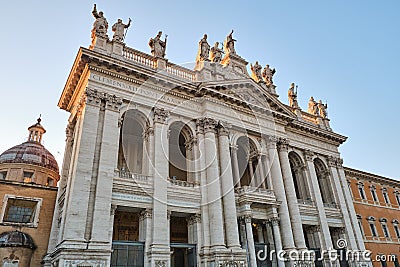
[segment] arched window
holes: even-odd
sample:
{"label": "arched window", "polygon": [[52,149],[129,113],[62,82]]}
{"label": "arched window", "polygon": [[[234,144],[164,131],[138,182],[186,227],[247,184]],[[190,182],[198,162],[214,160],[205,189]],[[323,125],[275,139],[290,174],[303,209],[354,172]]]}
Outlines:
{"label": "arched window", "polygon": [[335,200],[333,194],[329,175],[328,171],[325,165],[320,159],[316,158],[314,161],[314,164],[317,176],[319,186],[323,202],[326,204],[334,204]]}
{"label": "arched window", "polygon": [[169,129],[169,134],[168,138],[169,144],[169,175],[170,179],[175,180],[186,181],[193,182],[192,176],[191,167],[193,156],[193,152],[191,142],[193,138],[190,128],[186,125],[180,122],[173,122]]}
{"label": "arched window", "polygon": [[144,172],[143,168],[144,156],[144,137],[144,131],[146,124],[146,120],[143,114],[136,110],[128,110],[123,117],[123,122],[120,133],[120,138],[118,160],[118,169],[122,172],[128,172],[140,174]]}
{"label": "arched window", "polygon": [[260,176],[260,171],[258,168],[258,151],[256,146],[252,140],[245,136],[241,136],[237,141],[238,150],[237,153],[238,162],[240,178],[240,186],[249,186],[256,187],[260,186],[262,182],[262,178],[258,176]]}
{"label": "arched window", "polygon": [[304,164],[302,160],[298,154],[293,151],[289,153],[289,161],[295,188],[297,199],[300,199],[304,201],[307,201],[311,199],[309,191],[308,186],[307,180],[304,171]]}

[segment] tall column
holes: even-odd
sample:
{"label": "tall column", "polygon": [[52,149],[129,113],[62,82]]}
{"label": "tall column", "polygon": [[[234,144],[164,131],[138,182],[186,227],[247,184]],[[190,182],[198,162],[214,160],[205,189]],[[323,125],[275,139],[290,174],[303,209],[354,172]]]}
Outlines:
{"label": "tall column", "polygon": [[246,215],[242,217],[245,222],[247,244],[250,261],[249,267],[257,267],[257,263],[255,247],[253,234],[252,227],[252,216],[249,214]]}
{"label": "tall column", "polygon": [[325,209],[322,198],[317,176],[314,165],[313,161],[314,153],[308,150],[305,150],[304,154],[306,161],[306,165],[307,173],[309,177],[312,190],[313,199],[314,199],[318,212],[319,223],[322,234],[321,245],[321,249],[325,250],[329,248],[333,248],[328,224],[326,216]]}
{"label": "tall column", "polygon": [[139,241],[144,242],[145,242],[144,253],[144,266],[147,267],[151,267],[148,256],[148,254],[150,250],[150,246],[152,242],[152,210],[150,209],[146,209],[146,210],[141,211],[139,219],[141,223],[139,227],[143,229],[139,229],[141,233],[141,236],[139,237]]}
{"label": "tall column", "polygon": [[266,154],[262,158],[263,163],[264,161],[264,170],[265,180],[266,188],[269,189],[273,190],[273,184],[271,174],[271,165],[269,160]]}
{"label": "tall column", "polygon": [[152,236],[152,243],[150,247],[150,251],[149,258],[151,266],[157,266],[158,263],[162,266],[170,266],[169,231],[167,213],[167,181],[169,164],[168,159],[168,140],[167,138],[168,128],[166,124],[166,120],[169,114],[164,109],[158,108],[154,108],[154,154],[152,155],[154,164],[153,169],[153,193]]}
{"label": "tall column", "polygon": [[258,161],[257,169],[258,169],[259,180],[259,184],[258,186],[264,189],[266,188],[265,183],[265,174],[264,169],[265,169],[263,165],[263,161],[262,159],[263,155],[261,154],[260,153],[257,157]]}
{"label": "tall column", "polygon": [[[105,241],[104,237],[104,233],[109,230],[109,226],[101,220],[110,214],[112,198],[112,191],[114,171],[117,167],[119,144],[120,128],[118,127],[119,109],[123,100],[110,95],[106,95],[105,103],[104,120],[102,128],[102,134],[98,166],[97,177],[96,181],[92,180],[95,184],[95,194],[93,198],[94,203],[93,208],[93,218],[91,234],[91,240],[99,243],[100,244]],[[109,244],[109,248],[111,248],[111,244]],[[95,248],[98,246],[96,243]]]}
{"label": "tall column", "polygon": [[237,221],[236,206],[234,191],[233,178],[230,153],[229,146],[229,131],[221,125],[218,130],[219,138],[219,151],[220,171],[220,175],[222,191],[222,196],[224,211],[224,218],[226,233],[226,240],[228,248],[234,248],[239,249],[240,247]]}
{"label": "tall column", "polygon": [[[274,237],[274,241],[276,253],[275,255],[277,255],[281,251],[283,250],[281,238],[280,228],[279,226],[280,222],[278,217],[273,217],[268,220],[271,222],[271,223],[273,235]],[[285,262],[281,260],[277,259],[277,266],[279,267],[283,267],[285,266]]]}
{"label": "tall column", "polygon": [[[354,234],[359,228],[357,223],[355,229],[353,229],[349,212],[348,205],[346,205],[346,201],[343,192],[348,189],[346,181],[346,188],[342,188],[340,181],[340,177],[339,176],[336,167],[336,159],[332,157],[328,157],[328,164],[332,177],[333,185],[335,189],[339,203],[340,208],[343,216],[343,222],[345,226],[348,239],[347,241],[349,245],[348,249],[354,249],[354,250],[358,249],[356,241],[356,237]],[[354,206],[351,204],[352,208]]]}
{"label": "tall column", "polygon": [[154,132],[154,128],[150,127],[148,128],[147,128],[146,132],[148,140],[148,145],[147,143],[148,150],[147,148],[146,163],[147,167],[146,172],[149,176],[153,177],[154,173]]}
{"label": "tall column", "polygon": [[294,249],[295,247],[293,236],[292,228],[290,219],[288,206],[285,189],[285,186],[283,182],[282,173],[280,169],[280,163],[276,148],[277,138],[273,136],[269,136],[267,145],[269,157],[271,161],[271,172],[272,182],[277,201],[281,203],[278,210],[279,215],[280,219],[280,224],[282,235],[282,242],[284,250]]}
{"label": "tall column", "polygon": [[285,139],[281,138],[278,143],[279,158],[282,172],[283,180],[285,187],[286,194],[293,233],[294,238],[297,249],[306,249],[306,246],[303,231],[301,218],[297,200],[294,183],[291,171],[288,154],[288,146],[289,142]]}
{"label": "tall column", "polygon": [[248,166],[250,178],[250,181],[249,185],[253,187],[256,187],[256,181],[254,173],[253,164],[252,159],[249,158]]}
{"label": "tall column", "polygon": [[221,187],[219,177],[219,171],[215,133],[216,131],[217,121],[210,118],[203,119],[205,136],[205,161],[207,181],[208,202],[210,231],[211,235],[211,248],[214,250],[219,250],[225,248],[224,232],[223,221],[221,197]]}
{"label": "tall column", "polygon": [[208,201],[207,194],[208,196],[207,187],[207,178],[205,168],[206,170],[205,155],[205,140],[204,133],[203,120],[199,118],[196,122],[197,143],[198,147],[197,154],[196,159],[197,157],[196,172],[198,174],[200,182],[201,198],[201,222],[203,237],[202,247],[198,249],[202,250],[203,254],[207,254],[210,246],[210,229],[209,220]]}
{"label": "tall column", "polygon": [[232,163],[233,174],[234,180],[234,185],[238,187],[239,188],[241,187],[240,182],[240,173],[239,169],[237,153],[238,147],[237,145],[231,145],[231,151],[232,159],[231,157]]}
{"label": "tall column", "polygon": [[[201,215],[199,214],[194,214],[188,218],[188,225],[190,238],[188,239],[189,243],[196,244],[197,248],[203,247],[202,246],[202,235],[201,230],[202,232],[201,225]],[[197,255],[197,262],[199,263],[201,262],[200,253],[196,253]]]}

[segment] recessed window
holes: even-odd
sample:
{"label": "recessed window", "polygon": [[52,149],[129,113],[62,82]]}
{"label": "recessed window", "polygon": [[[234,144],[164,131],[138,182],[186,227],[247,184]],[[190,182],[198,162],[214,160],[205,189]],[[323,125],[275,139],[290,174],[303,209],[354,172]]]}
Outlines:
{"label": "recessed window", "polygon": [[3,209],[0,223],[4,223],[4,224],[8,223],[25,224],[36,227],[38,222],[40,208],[42,200],[38,198],[29,198],[7,195],[6,194],[3,203],[5,203]]}
{"label": "recessed window", "polygon": [[384,191],[382,191],[384,199],[386,204],[390,204],[390,199],[389,201],[388,193],[386,188],[382,189]]}
{"label": "recessed window", "polygon": [[31,183],[32,181],[33,175],[34,177],[34,172],[26,171],[24,171],[23,174],[24,179],[24,183]]}
{"label": "recessed window", "polygon": [[399,226],[396,224],[393,225],[395,233],[397,238],[400,238],[400,233]]}
{"label": "recessed window", "polygon": [[358,186],[358,189],[361,199],[365,200],[366,198],[364,190],[364,187],[362,183],[361,182]]}
{"label": "recessed window", "polygon": [[374,186],[369,187],[371,188],[371,194],[374,202],[378,202],[378,198],[376,192],[376,187]]}
{"label": "recessed window", "polygon": [[383,232],[385,237],[390,237],[390,235],[386,224],[382,224],[382,226]]}
{"label": "recessed window", "polygon": [[377,233],[376,228],[374,223],[369,223],[370,228],[371,232],[371,234],[373,237],[377,237],[378,236]]}
{"label": "recessed window", "polygon": [[7,175],[7,171],[1,171],[0,174],[0,180],[5,180]]}
{"label": "recessed window", "polygon": [[46,186],[54,186],[54,180],[50,177],[47,178]]}

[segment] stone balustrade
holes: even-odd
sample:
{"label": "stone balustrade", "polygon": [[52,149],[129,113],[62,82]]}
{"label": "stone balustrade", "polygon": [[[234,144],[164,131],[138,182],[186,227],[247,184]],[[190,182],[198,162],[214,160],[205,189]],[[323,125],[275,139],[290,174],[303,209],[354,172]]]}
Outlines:
{"label": "stone balustrade", "polygon": [[157,64],[156,63],[156,59],[152,56],[134,49],[128,47],[124,47],[123,52],[123,57],[130,61],[132,61],[151,68],[154,69],[156,69]]}
{"label": "stone balustrade", "polygon": [[198,183],[194,183],[186,181],[175,179],[168,178],[168,181],[173,185],[184,187],[192,187],[190,188],[198,187],[199,185]]}
{"label": "stone balustrade", "polygon": [[191,81],[195,81],[195,75],[194,71],[191,70],[180,66],[172,63],[167,63],[166,70],[167,73],[178,77],[183,79]]}

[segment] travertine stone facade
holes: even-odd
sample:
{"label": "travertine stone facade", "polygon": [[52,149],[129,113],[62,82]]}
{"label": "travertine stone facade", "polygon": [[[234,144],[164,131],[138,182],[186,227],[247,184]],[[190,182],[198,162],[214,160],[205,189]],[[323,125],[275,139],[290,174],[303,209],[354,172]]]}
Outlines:
{"label": "travertine stone facade", "polygon": [[[46,266],[127,266],[128,262],[143,266],[262,266],[267,263],[276,266],[312,266],[316,263],[326,266],[337,266],[338,260],[332,262],[325,258],[290,258],[288,253],[315,252],[335,248],[340,237],[348,242],[347,250],[362,251],[364,246],[341,163],[338,148],[347,138],[331,131],[328,118],[294,109],[279,100],[270,73],[269,82],[253,80],[247,72],[247,61],[237,54],[231,32],[225,42],[225,54],[221,61],[199,57],[194,71],[174,64],[163,57],[151,56],[99,35],[95,36],[91,49],[80,48],[60,99],[58,106],[70,113],[64,161]],[[274,253],[263,260],[259,256],[272,251],[283,252],[285,262]],[[349,261],[350,266],[369,266],[367,261]]]}

